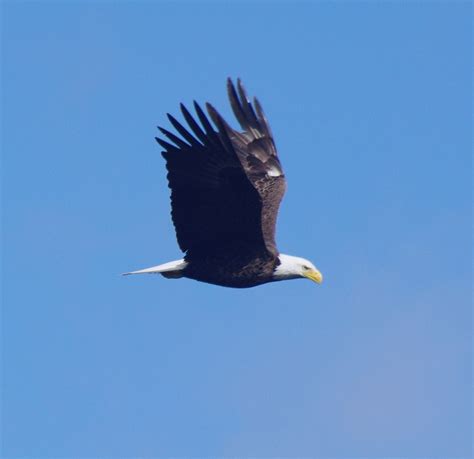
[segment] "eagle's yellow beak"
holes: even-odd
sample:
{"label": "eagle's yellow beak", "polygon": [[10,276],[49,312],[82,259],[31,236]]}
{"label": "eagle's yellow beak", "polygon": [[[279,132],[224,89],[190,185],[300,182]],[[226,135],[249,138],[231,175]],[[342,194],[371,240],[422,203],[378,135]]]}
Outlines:
{"label": "eagle's yellow beak", "polygon": [[323,280],[323,277],[321,273],[317,270],[308,270],[302,274],[309,279],[319,284],[321,284]]}

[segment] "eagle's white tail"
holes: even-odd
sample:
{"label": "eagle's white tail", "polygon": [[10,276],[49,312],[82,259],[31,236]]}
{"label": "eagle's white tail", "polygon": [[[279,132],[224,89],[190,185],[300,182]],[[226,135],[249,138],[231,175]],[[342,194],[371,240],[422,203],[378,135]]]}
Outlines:
{"label": "eagle's white tail", "polygon": [[180,259],[163,264],[144,269],[131,272],[124,273],[123,275],[139,274],[161,274],[165,277],[170,278],[179,278],[183,276],[182,271],[188,264],[184,259]]}

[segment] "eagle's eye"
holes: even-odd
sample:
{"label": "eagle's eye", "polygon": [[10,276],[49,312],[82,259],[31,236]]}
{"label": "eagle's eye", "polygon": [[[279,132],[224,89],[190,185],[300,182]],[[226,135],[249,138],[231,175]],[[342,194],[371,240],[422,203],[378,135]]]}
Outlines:
{"label": "eagle's eye", "polygon": [[310,269],[310,267],[306,265],[303,265],[303,269],[308,270]]}

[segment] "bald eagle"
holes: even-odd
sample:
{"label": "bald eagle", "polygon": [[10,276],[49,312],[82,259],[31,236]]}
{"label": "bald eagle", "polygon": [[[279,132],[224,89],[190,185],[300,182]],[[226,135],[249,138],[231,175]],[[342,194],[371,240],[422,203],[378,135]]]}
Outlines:
{"label": "bald eagle", "polygon": [[208,117],[195,101],[194,106],[200,125],[184,105],[179,106],[188,128],[168,113],[168,118],[180,137],[166,129],[158,127],[166,139],[155,138],[162,148],[168,172],[167,176],[171,193],[171,213],[180,249],[185,253],[185,258],[125,274],[158,273],[167,278],[186,278],[227,287],[246,288],[270,282],[300,278],[306,278],[321,284],[323,276],[309,260],[279,253],[275,240],[275,229],[278,209],[286,188],[286,182],[269,124],[257,99],[251,103],[240,80],[237,81],[237,89],[229,77],[227,84],[228,96],[234,114],[240,124],[242,131],[233,130],[211,104],[206,104]]}

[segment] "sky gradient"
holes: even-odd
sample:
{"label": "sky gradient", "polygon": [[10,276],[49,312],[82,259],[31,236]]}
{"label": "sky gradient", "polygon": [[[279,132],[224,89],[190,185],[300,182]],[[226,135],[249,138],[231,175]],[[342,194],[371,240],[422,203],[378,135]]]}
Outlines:
{"label": "sky gradient", "polygon": [[[3,204],[2,403],[3,457],[368,457],[469,457],[471,453],[472,362],[471,331],[471,154],[472,8],[469,2],[18,2],[2,3]],[[310,258],[326,277],[322,286],[302,280],[270,284],[247,290],[232,290],[186,280],[169,280],[154,276],[120,277],[120,273],[181,258],[170,219],[169,192],[159,146],[155,142],[156,124],[169,128],[166,112],[179,116],[179,102],[209,101],[236,127],[224,90],[227,76],[241,77],[250,95],[257,95],[270,121],[289,186],[279,216],[277,237],[281,252]]]}

